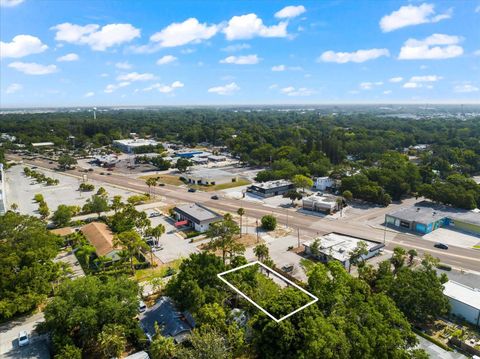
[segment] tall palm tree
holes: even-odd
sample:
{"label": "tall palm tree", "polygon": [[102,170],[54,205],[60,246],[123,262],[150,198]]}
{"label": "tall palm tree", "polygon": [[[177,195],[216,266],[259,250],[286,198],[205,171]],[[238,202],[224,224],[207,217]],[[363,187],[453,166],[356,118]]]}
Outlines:
{"label": "tall palm tree", "polygon": [[242,222],[243,216],[245,213],[245,209],[241,207],[239,209],[238,207],[237,213],[240,217],[240,237],[242,237]]}
{"label": "tall palm tree", "polygon": [[130,261],[131,268],[133,273],[135,272],[133,258],[139,254],[140,254],[142,250],[146,251],[150,249],[147,244],[135,230],[129,230],[121,233],[114,237],[114,242],[113,240],[114,247],[122,247]]}
{"label": "tall palm tree", "polygon": [[253,251],[255,255],[260,262],[262,262],[266,259],[269,258],[269,251],[268,247],[264,244],[260,244],[255,247],[254,247]]}
{"label": "tall palm tree", "polygon": [[148,186],[149,190],[149,194],[151,194],[151,187],[154,186],[152,187],[156,186],[157,182],[158,179],[154,177],[151,177],[146,180],[146,185]]}

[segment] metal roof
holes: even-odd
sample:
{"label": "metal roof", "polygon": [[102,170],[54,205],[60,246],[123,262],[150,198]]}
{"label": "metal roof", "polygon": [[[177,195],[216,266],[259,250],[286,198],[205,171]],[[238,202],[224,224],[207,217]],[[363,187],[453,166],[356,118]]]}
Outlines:
{"label": "metal roof", "polygon": [[472,288],[454,281],[449,281],[444,284],[444,292],[443,290],[444,295],[448,297],[456,300],[472,307],[480,311],[480,288]]}
{"label": "metal roof", "polygon": [[197,203],[191,203],[179,205],[174,208],[174,211],[178,211],[197,220],[201,222],[206,221],[216,220],[221,218],[221,215]]}

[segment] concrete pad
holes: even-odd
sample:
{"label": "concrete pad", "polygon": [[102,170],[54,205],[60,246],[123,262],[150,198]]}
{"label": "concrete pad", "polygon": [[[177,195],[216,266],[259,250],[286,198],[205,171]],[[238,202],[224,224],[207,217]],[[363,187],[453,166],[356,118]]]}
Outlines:
{"label": "concrete pad", "polygon": [[440,228],[436,230],[423,236],[423,239],[433,242],[439,242],[454,246],[465,248],[471,248],[476,245],[480,245],[480,238],[476,236],[446,228]]}

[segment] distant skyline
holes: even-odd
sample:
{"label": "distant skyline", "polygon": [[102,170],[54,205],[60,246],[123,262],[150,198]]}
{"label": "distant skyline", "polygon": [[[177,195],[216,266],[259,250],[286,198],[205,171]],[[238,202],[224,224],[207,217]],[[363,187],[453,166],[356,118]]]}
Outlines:
{"label": "distant skyline", "polygon": [[340,1],[152,1],[0,0],[0,107],[138,106],[302,104],[351,103],[480,103],[480,0],[462,1]]}

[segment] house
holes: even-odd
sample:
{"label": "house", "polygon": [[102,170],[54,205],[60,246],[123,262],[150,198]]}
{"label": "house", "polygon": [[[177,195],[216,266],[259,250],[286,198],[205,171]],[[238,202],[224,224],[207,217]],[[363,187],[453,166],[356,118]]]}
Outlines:
{"label": "house", "polygon": [[328,188],[332,188],[336,186],[336,182],[335,180],[331,178],[326,176],[327,177],[319,177],[315,179],[314,186],[317,190],[324,191],[328,189]]}
{"label": "house", "polygon": [[389,213],[385,215],[385,224],[392,226],[402,228],[423,234],[427,234],[441,227],[452,228],[462,231],[480,235],[480,212],[471,211],[444,206],[439,206],[427,201],[422,201],[412,206],[400,209]]}
{"label": "house", "polygon": [[81,228],[81,231],[90,244],[95,248],[97,256],[102,257],[106,257],[112,261],[120,260],[118,253],[122,249],[114,248],[113,243],[113,234],[110,229],[105,223],[99,222],[93,222],[86,225]]}
{"label": "house", "polygon": [[149,146],[155,147],[159,145],[159,142],[149,139],[143,139],[137,138],[133,139],[114,140],[113,145],[118,148],[123,152],[128,153],[134,153],[137,148]]}
{"label": "house", "polygon": [[263,182],[252,185],[247,188],[247,192],[254,194],[258,196],[266,198],[275,196],[282,195],[287,192],[294,189],[294,185],[290,181],[284,180],[277,180],[273,181]]}
{"label": "house", "polygon": [[168,337],[172,337],[176,343],[182,343],[189,336],[191,331],[195,326],[194,318],[187,312],[182,312],[178,311],[172,299],[163,295],[156,303],[155,305],[149,308],[144,312],[140,314],[140,325],[149,339],[151,341],[155,334],[155,323],[156,323],[162,335]]}
{"label": "house", "polygon": [[328,214],[334,213],[339,210],[341,205],[342,204],[337,201],[341,198],[336,196],[327,194],[321,195],[317,193],[305,198],[302,201],[303,209],[312,211],[317,212]]}
{"label": "house", "polygon": [[178,227],[185,225],[189,225],[197,231],[202,233],[207,231],[209,228],[209,224],[222,220],[223,217],[219,214],[207,208],[200,204],[196,203],[189,203],[176,206],[173,210],[178,222],[174,223]]}
{"label": "house", "polygon": [[210,168],[199,169],[191,170],[182,175],[188,183],[200,185],[215,185],[236,182],[239,178],[235,175],[223,170]]}
{"label": "house", "polygon": [[454,281],[449,281],[444,284],[444,290],[443,292],[450,302],[451,308],[450,314],[457,316],[474,325],[480,328],[480,289],[467,286]]}
{"label": "house", "polygon": [[[382,243],[348,235],[332,232],[318,238],[319,242],[318,254],[316,256],[317,259],[325,263],[333,259],[339,261],[347,270],[350,266],[350,257],[352,252],[358,247],[361,242],[365,243],[368,254],[361,257],[364,261],[378,254],[385,245]],[[314,240],[303,243],[305,254],[313,255],[311,246],[312,247]]]}

